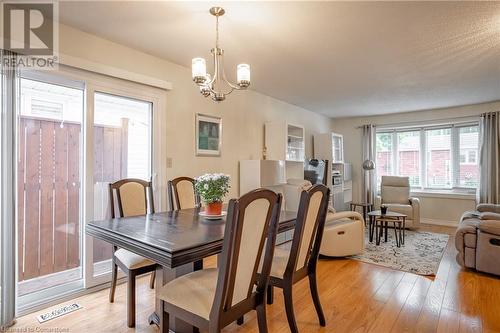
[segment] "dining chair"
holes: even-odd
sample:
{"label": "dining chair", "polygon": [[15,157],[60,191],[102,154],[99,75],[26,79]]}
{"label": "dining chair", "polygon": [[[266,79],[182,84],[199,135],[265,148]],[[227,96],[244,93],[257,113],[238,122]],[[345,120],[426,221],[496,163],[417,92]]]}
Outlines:
{"label": "dining chair", "polygon": [[[154,204],[152,186],[152,182],[139,179],[124,179],[109,184],[109,195],[111,206],[111,218],[117,217],[115,211],[115,197],[114,193],[116,192],[116,204],[118,207],[118,217],[127,217],[131,216],[144,215],[148,213],[154,213]],[[135,327],[135,282],[136,276],[150,272],[152,272],[150,279],[150,288],[153,289],[154,285],[156,264],[152,261],[134,253],[124,249],[119,249],[114,245],[112,260],[112,277],[109,301],[113,304],[117,280],[117,268],[119,267],[127,276],[128,281],[127,284],[127,321],[128,327]]]}
{"label": "dining chair", "polygon": [[325,222],[328,206],[330,191],[326,186],[319,184],[313,186],[308,190],[304,190],[301,194],[294,234],[290,249],[279,247],[275,249],[270,276],[267,294],[268,298],[268,304],[272,304],[273,300],[273,286],[283,289],[286,314],[291,332],[298,333],[298,330],[294,314],[292,294],[292,286],[306,277],[309,278],[310,291],[319,320],[321,326],[325,326],[326,324],[318,293],[316,278],[316,268]]}
{"label": "dining chair", "polygon": [[[221,263],[219,268],[204,269],[187,274],[171,281],[161,288],[159,292],[159,297],[161,301],[162,315],[160,331],[165,333],[169,331],[169,316],[176,317],[202,330],[211,333],[217,332],[251,310],[257,311],[259,333],[267,332],[265,304],[265,298],[276,238],[276,234],[281,206],[282,196],[270,190],[264,189],[258,189],[248,193],[237,199],[230,199],[221,254]],[[262,254],[264,258],[260,274],[257,273]]]}
{"label": "dining chair", "polygon": [[176,210],[200,207],[201,201],[198,194],[196,194],[194,185],[196,181],[192,178],[188,177],[178,177],[168,181],[168,186],[167,186],[169,206],[171,210]]}

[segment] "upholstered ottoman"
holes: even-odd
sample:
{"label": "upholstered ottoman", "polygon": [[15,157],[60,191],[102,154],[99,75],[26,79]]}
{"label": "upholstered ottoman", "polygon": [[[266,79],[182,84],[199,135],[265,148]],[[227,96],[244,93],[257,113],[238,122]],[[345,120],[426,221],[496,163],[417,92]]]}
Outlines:
{"label": "upholstered ottoman", "polygon": [[365,241],[364,220],[361,214],[347,210],[346,212],[328,213],[324,230],[320,252],[321,255],[335,257],[341,257],[364,253]]}

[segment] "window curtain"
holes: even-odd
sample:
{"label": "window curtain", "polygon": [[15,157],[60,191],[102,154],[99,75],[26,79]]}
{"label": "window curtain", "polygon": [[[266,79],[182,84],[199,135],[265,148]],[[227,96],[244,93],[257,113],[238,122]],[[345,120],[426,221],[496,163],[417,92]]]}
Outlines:
{"label": "window curtain", "polygon": [[1,78],[0,115],[1,119],[0,128],[0,153],[1,157],[0,170],[0,189],[1,193],[0,206],[0,286],[0,327],[7,327],[13,324],[15,313],[15,277],[16,271],[15,248],[15,169],[16,165],[15,150],[15,139],[16,117],[17,98],[18,90],[17,70],[14,66],[16,55],[8,51],[0,49],[0,68]]}
{"label": "window curtain", "polygon": [[490,112],[482,114],[480,120],[480,127],[479,131],[480,143],[480,176],[479,199],[479,203],[485,203],[500,204],[500,117],[500,111],[496,112]]}
{"label": "window curtain", "polygon": [[365,167],[371,163],[366,161],[370,161],[373,166],[375,165],[376,157],[376,129],[375,125],[370,124],[362,126],[362,162],[363,166],[361,171],[363,176],[362,187],[362,201],[373,204],[376,196],[376,169],[368,169]]}

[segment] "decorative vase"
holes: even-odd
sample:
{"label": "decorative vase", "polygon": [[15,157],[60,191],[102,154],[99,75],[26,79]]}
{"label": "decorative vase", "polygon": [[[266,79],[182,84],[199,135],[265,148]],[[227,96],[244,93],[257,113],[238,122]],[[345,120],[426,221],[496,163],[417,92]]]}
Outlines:
{"label": "decorative vase", "polygon": [[387,213],[387,206],[381,206],[381,214],[384,215]]}
{"label": "decorative vase", "polygon": [[207,203],[206,206],[205,211],[207,215],[221,215],[222,213],[222,202],[210,202],[212,203]]}

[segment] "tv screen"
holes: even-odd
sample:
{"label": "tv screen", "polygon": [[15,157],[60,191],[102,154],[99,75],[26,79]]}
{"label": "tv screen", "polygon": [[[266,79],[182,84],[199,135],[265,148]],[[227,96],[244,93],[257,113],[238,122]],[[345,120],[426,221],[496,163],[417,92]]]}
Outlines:
{"label": "tv screen", "polygon": [[311,159],[307,159],[304,164],[304,179],[309,181],[313,184],[322,184],[326,185],[326,175],[327,161],[325,160]]}

